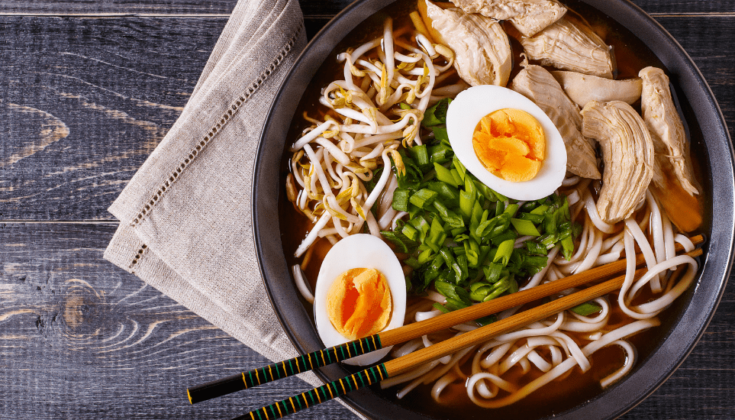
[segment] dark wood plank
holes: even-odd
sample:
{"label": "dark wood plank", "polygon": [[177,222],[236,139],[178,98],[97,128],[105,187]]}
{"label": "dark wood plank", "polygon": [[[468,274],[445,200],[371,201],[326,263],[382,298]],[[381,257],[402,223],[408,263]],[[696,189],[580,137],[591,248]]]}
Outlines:
{"label": "dark wood plank", "polygon": [[731,0],[635,0],[631,0],[636,4],[642,8],[647,12],[653,14],[707,14],[730,13],[735,12],[735,1]]}
{"label": "dark wood plank", "polygon": [[[77,419],[128,418],[142,419],[231,418],[310,388],[305,382],[293,378],[195,406],[188,404],[185,387],[267,364],[266,359],[154,289],[102,259],[103,251],[115,231],[116,225],[55,224],[47,225],[0,224],[0,371],[0,419],[21,419],[73,418]],[[305,419],[351,417],[350,412],[335,401],[294,416]]]}
{"label": "dark wood plank", "polygon": [[[0,50],[0,115],[0,132],[7,133],[0,145],[0,220],[112,220],[106,209],[174,122],[185,103],[227,18],[125,18],[103,19],[33,17],[0,17],[0,38],[6,42]],[[735,49],[725,48],[735,36],[735,17],[705,17],[683,18],[661,17],[660,21],[690,53],[712,87],[731,126],[735,128]],[[307,19],[309,34],[315,33],[328,19]]]}
{"label": "dark wood plank", "polygon": [[7,133],[0,147],[0,219],[98,220],[112,218],[105,210],[172,125],[183,108],[218,37],[227,18],[187,19],[128,18],[96,19],[32,17],[2,17],[0,23],[4,46],[0,51],[0,115],[0,132]]}
{"label": "dark wood plank", "polygon": [[[127,18],[105,19],[30,17],[0,17],[0,37],[6,42],[0,53],[0,132],[7,133],[0,145],[0,219],[50,220],[112,220],[106,209],[176,120],[187,100],[227,18]],[[306,27],[312,35],[327,21],[323,19],[310,19]]]}
{"label": "dark wood plank", "polygon": [[[303,382],[291,379],[193,407],[189,406],[182,392],[185,386],[263,365],[266,360],[173,301],[102,259],[102,252],[115,230],[115,224],[0,224],[0,368],[5,379],[0,382],[0,418],[25,419],[68,417],[81,419],[108,418],[174,419],[181,418],[228,418],[252,408],[286,397],[307,387]],[[698,419],[735,417],[733,376],[735,337],[732,333],[732,314],[735,310],[735,282],[731,281],[720,307],[703,338],[686,361],[657,392],[624,418],[630,419],[659,418]],[[299,414],[300,418],[353,418],[348,411],[335,402]]]}
{"label": "dark wood plank", "polygon": [[[112,0],[92,0],[70,1],[36,0],[29,1],[19,0],[0,0],[0,14],[85,15],[103,14],[168,15],[197,15],[230,14],[237,0],[209,0],[205,1],[187,0],[132,0],[128,1]],[[735,13],[735,1],[731,0],[714,1],[710,0],[632,0],[636,4],[651,14]],[[305,16],[333,16],[349,5],[354,0],[299,0]]]}
{"label": "dark wood plank", "polygon": [[[57,1],[49,0],[35,0],[31,1],[15,0],[0,0],[0,14],[40,14],[89,15],[98,14],[177,15],[186,14],[193,15],[230,14],[238,0],[209,0],[205,1],[187,0],[166,0],[162,1],[150,0],[133,0],[129,1],[107,0]],[[307,16],[335,15],[354,0],[299,0],[303,13]]]}

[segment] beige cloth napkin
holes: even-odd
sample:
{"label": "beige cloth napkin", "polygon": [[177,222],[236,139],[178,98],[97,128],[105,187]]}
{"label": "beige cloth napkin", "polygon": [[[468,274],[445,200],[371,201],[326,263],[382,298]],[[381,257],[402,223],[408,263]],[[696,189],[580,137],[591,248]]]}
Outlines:
{"label": "beige cloth napkin", "polygon": [[[297,0],[239,0],[182,115],[108,210],[120,220],[120,226],[104,255],[105,259],[132,273],[261,354],[273,361],[294,357],[298,354],[285,335],[272,309],[260,277],[254,244],[251,213],[251,188],[255,155],[262,126],[278,88],[306,42],[303,20]],[[314,374],[308,373],[299,376],[313,385],[322,384]]]}

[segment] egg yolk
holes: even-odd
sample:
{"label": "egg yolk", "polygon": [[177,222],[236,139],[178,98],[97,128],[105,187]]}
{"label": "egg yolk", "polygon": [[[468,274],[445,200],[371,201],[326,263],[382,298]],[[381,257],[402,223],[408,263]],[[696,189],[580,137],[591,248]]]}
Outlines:
{"label": "egg yolk", "polygon": [[516,182],[529,181],[537,175],[543,163],[545,157],[546,141],[543,129],[539,122],[532,116],[525,111],[507,108],[495,111],[485,116],[476,127],[473,136],[473,145],[475,153],[486,169],[495,175],[507,181]]}
{"label": "egg yolk", "polygon": [[346,338],[353,340],[365,337],[381,331],[385,328],[391,318],[392,305],[391,292],[385,277],[379,270],[363,268],[355,268],[342,273],[332,284],[327,294],[327,310],[330,321],[338,332]]}

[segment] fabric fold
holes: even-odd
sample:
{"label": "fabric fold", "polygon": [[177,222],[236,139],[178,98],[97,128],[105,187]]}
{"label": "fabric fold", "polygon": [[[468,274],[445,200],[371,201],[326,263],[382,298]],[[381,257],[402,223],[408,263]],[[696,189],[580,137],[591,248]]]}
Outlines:
{"label": "fabric fold", "polygon": [[[255,155],[264,121],[280,85],[306,43],[303,19],[297,0],[239,0],[216,45],[189,100],[180,117],[108,210],[121,222],[103,257],[131,273],[271,360],[281,360],[297,356],[296,351],[285,335],[267,297],[261,278],[255,251],[251,212],[252,206],[251,195]],[[314,386],[322,382],[312,372],[298,376]]]}

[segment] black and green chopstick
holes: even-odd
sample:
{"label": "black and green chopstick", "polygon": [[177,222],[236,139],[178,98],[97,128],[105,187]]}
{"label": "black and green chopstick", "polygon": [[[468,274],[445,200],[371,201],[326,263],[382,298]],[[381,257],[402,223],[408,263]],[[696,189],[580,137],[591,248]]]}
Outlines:
{"label": "black and green chopstick", "polygon": [[383,348],[380,335],[375,335],[345,343],[341,345],[321,350],[284,361],[271,364],[262,368],[240,373],[229,377],[187,389],[189,401],[193,404],[242,390],[250,388],[327,365],[338,362]]}
{"label": "black and green chopstick", "polygon": [[[466,333],[367,369],[314,389],[250,412],[235,419],[266,420],[277,419],[338,397],[350,392],[398,375],[424,364],[466,348],[485,342],[495,336],[513,331],[525,325],[545,319],[552,315],[579,305],[601,296],[620,289],[627,276],[623,275],[558,299]],[[638,269],[636,273],[636,279],[644,275],[647,269]],[[693,257],[701,255],[702,251],[698,249],[687,254]],[[521,300],[516,299],[516,304]],[[552,284],[564,280],[558,280]]]}
{"label": "black and green chopstick", "polygon": [[379,382],[389,377],[384,363],[375,366],[308,391],[251,412],[236,418],[236,420],[266,420],[277,419],[338,397],[350,392]]}
{"label": "black and green chopstick", "polygon": [[[321,350],[254,370],[237,374],[226,378],[189,388],[188,393],[189,400],[193,404],[257,386],[367,353],[415,339],[427,334],[488,316],[519,305],[537,300],[570,288],[583,285],[591,281],[609,278],[625,271],[626,259],[608,264],[559,280],[448,313],[420,322],[413,323],[396,329],[387,331],[337,346]],[[690,238],[695,245],[704,242],[701,235]],[[639,267],[645,263],[644,255],[638,254],[636,262]],[[681,245],[677,245],[677,253],[682,251]]]}

